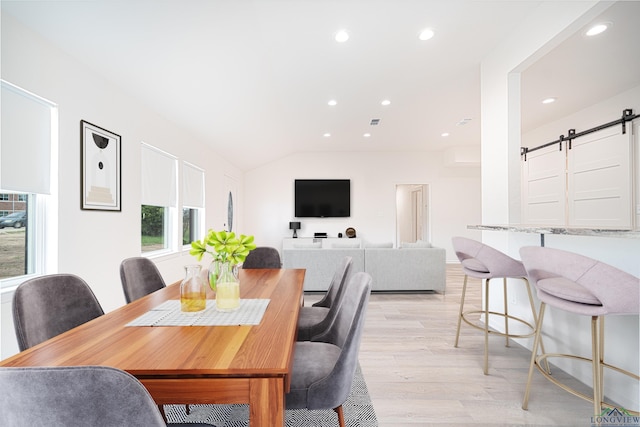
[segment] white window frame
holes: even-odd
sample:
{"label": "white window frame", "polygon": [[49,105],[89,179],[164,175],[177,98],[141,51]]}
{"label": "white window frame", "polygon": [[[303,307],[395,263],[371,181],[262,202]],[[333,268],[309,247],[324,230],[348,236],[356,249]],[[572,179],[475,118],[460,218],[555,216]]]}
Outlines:
{"label": "white window frame", "polygon": [[[204,233],[204,226],[205,188],[205,171],[197,166],[183,160],[182,165],[181,185],[183,198],[180,219],[181,220],[179,242],[182,242],[182,232],[184,224],[182,224],[183,215],[182,213],[184,209],[189,209],[195,211],[196,216],[192,232],[194,236],[195,240],[199,240]],[[198,182],[190,181],[186,174],[186,169],[191,169],[191,171],[200,174]],[[197,191],[188,198],[185,185],[195,185]],[[182,245],[182,251],[191,249],[190,243]],[[192,200],[185,200],[190,197]]]}
{"label": "white window frame", "polygon": [[[193,227],[191,231],[194,236],[194,240],[199,240],[203,237],[202,223],[203,223],[202,219],[204,216],[204,209],[186,206],[181,207],[183,210],[187,209],[195,212],[195,219]],[[190,242],[181,246],[183,250],[190,250],[191,246]],[[182,232],[183,228],[181,227],[180,242],[182,242],[183,237]],[[182,215],[181,220],[183,219],[184,215]]]}
{"label": "white window frame", "polygon": [[10,298],[18,285],[28,279],[44,274],[51,274],[57,272],[58,258],[58,226],[58,174],[59,114],[57,104],[2,80],[3,87],[8,88],[36,101],[49,106],[51,114],[50,119],[50,173],[49,184],[50,194],[40,194],[16,191],[0,190],[3,193],[21,193],[27,195],[29,210],[27,227],[32,231],[29,235],[29,239],[26,243],[31,255],[28,259],[32,272],[24,275],[7,278],[0,280],[0,291],[2,295],[2,303],[6,302],[4,298]]}
{"label": "white window frame", "polygon": [[[177,253],[182,241],[181,214],[181,210],[179,215],[176,201],[173,201],[173,206],[165,206],[149,203],[145,203],[142,199],[140,205],[145,205],[156,206],[164,208],[164,228],[165,248],[153,251],[143,252],[141,247],[141,256],[151,258],[155,258],[172,254]],[[141,149],[145,149],[153,151],[175,162],[173,170],[174,174],[172,180],[175,186],[174,190],[177,192],[178,166],[177,162],[177,158],[173,155],[143,141],[141,144]],[[177,194],[175,196],[177,199]]]}

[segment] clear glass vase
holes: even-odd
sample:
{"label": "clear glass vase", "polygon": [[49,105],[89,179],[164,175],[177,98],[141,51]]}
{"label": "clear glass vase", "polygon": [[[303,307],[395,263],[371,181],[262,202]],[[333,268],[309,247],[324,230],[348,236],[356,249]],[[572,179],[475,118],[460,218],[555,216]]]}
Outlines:
{"label": "clear glass vase", "polygon": [[216,283],[216,308],[220,311],[232,311],[238,308],[240,304],[240,298],[239,281],[236,268],[227,262],[225,262],[220,264],[220,270],[217,282]]}
{"label": "clear glass vase", "polygon": [[210,263],[210,264],[208,268],[208,283],[210,287],[213,291],[216,291],[216,285],[220,272],[221,261],[215,260]]}
{"label": "clear glass vase", "polygon": [[206,293],[205,284],[200,273],[201,269],[201,265],[196,264],[185,266],[185,277],[181,284],[180,290],[181,312],[198,312],[204,310],[206,307]]}

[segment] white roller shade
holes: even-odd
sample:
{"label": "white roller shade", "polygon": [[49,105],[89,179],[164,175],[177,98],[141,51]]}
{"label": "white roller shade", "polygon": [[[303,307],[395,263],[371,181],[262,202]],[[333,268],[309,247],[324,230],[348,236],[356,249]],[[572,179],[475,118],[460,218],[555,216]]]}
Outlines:
{"label": "white roller shade", "polygon": [[53,104],[20,89],[2,80],[1,89],[1,128],[0,151],[0,189],[31,193],[50,194],[52,119],[52,112]]}
{"label": "white roller shade", "polygon": [[141,204],[146,205],[169,207],[177,207],[177,192],[177,162],[176,158],[167,153],[142,142],[141,149]]}
{"label": "white roller shade", "polygon": [[183,198],[182,202],[183,206],[193,208],[204,208],[204,171],[186,162],[183,162],[183,178],[182,182]]}

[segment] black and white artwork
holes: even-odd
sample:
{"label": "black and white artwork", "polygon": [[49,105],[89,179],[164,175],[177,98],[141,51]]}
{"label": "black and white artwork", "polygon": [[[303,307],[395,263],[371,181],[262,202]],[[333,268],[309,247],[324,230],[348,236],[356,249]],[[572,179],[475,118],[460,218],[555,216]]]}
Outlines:
{"label": "black and white artwork", "polygon": [[87,210],[100,210],[121,211],[121,136],[83,120],[81,126],[82,185],[81,208]]}

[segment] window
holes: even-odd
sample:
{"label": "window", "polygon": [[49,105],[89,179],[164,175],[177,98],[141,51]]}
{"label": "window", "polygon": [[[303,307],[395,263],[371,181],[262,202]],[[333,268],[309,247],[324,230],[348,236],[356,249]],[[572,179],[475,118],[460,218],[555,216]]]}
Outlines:
{"label": "window", "polygon": [[[21,210],[9,211],[2,211],[8,214],[0,216],[0,280],[35,273],[35,262],[34,258],[35,252],[33,249],[34,244],[28,232],[28,219],[30,212],[28,200],[29,195],[21,194],[25,200],[22,204]],[[31,199],[35,199],[35,195],[31,195]]]}
{"label": "window", "polygon": [[163,250],[168,248],[167,229],[167,210],[163,207],[146,205],[142,205],[142,209],[141,228],[142,232],[141,241],[142,253]]}
{"label": "window", "polygon": [[51,189],[55,187],[57,172],[57,107],[50,102],[2,80],[0,84],[1,90],[0,188],[0,286],[6,287],[14,286],[24,279],[25,275],[45,273],[45,265],[55,265],[55,253],[47,253],[47,247],[55,247],[56,237],[55,227],[47,227],[47,221],[55,221],[55,210],[49,211],[48,206],[55,201],[51,195]]}
{"label": "window", "polygon": [[183,213],[182,222],[183,226],[182,241],[182,245],[189,245],[192,241],[200,239],[200,235],[204,232],[201,228],[200,219],[204,205],[204,171],[201,169],[187,162],[183,162],[182,167],[182,197]]}
{"label": "window", "polygon": [[141,158],[141,200],[142,210],[141,221],[141,253],[146,253],[166,251],[171,251],[175,246],[173,237],[177,235],[177,220],[174,221],[175,216],[177,193],[177,161],[175,157],[150,145],[142,143]]}
{"label": "window", "polygon": [[192,242],[201,238],[198,235],[198,209],[187,208],[183,208],[183,216],[182,220],[183,224],[182,243],[184,245],[188,245]]}

